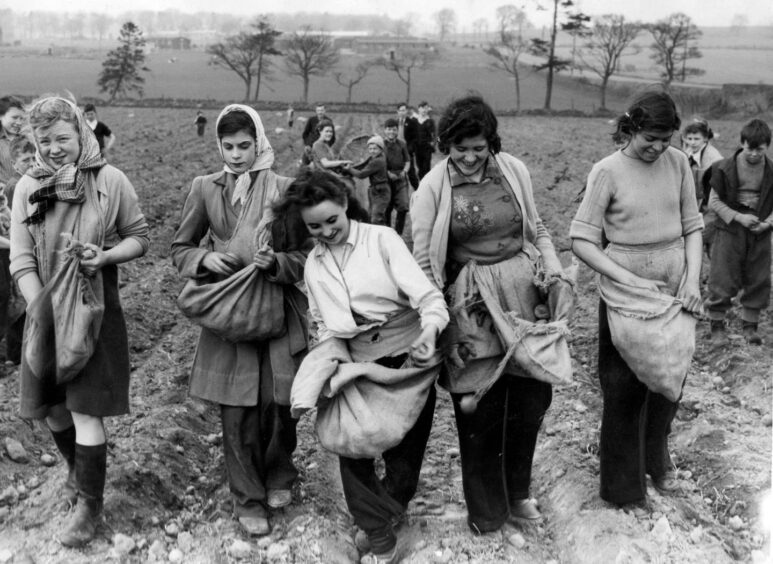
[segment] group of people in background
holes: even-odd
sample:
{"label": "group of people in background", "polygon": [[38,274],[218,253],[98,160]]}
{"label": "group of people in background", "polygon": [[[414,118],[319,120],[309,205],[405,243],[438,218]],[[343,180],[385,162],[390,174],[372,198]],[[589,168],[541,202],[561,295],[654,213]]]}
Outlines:
{"label": "group of people in background", "polygon": [[[294,179],[273,172],[274,152],[257,111],[237,103],[224,108],[215,122],[215,146],[224,168],[194,177],[171,248],[172,259],[186,285],[177,304],[201,329],[190,378],[190,394],[219,405],[227,478],[235,517],[248,535],[268,535],[273,513],[292,503],[299,410],[317,405],[320,441],[338,455],[345,500],[359,530],[355,540],[367,563],[388,564],[400,561],[399,536],[410,500],[415,495],[436,404],[436,382],[451,395],[460,447],[463,489],[471,531],[482,535],[508,523],[538,523],[544,518],[530,488],[533,457],[543,420],[552,400],[552,380],[514,355],[505,328],[514,323],[563,340],[573,306],[575,283],[566,273],[536,206],[530,172],[522,161],[503,150],[496,114],[479,95],[450,101],[436,126],[424,101],[412,117],[403,103],[367,143],[368,158],[358,164],[334,154],[335,126],[321,105],[303,130],[304,166]],[[569,229],[574,254],[600,275],[598,372],[603,396],[600,447],[600,497],[616,506],[646,506],[647,476],[665,494],[679,489],[667,442],[682,391],[671,397],[654,390],[645,374],[620,354],[619,325],[609,322],[615,292],[628,288],[646,296],[664,296],[690,315],[709,310],[712,340],[725,334],[724,316],[740,289],[744,335],[752,345],[760,342],[757,324],[770,292],[770,230],[773,225],[773,163],[765,156],[772,134],[763,120],[752,120],[743,127],[739,151],[724,160],[710,144],[712,133],[705,120],[692,121],[682,131],[684,151],[670,144],[683,124],[668,93],[649,90],[638,96],[615,122],[620,148],[592,166],[582,202]],[[118,294],[118,265],[147,251],[150,233],[130,180],[103,158],[115,138],[86,107],[83,111],[69,99],[53,96],[35,101],[29,109],[13,98],[0,98],[0,180],[15,194],[7,223],[0,208],[0,260],[28,305],[23,350],[45,321],[35,316],[66,259],[75,252],[82,273],[101,297],[105,312],[91,354],[75,376],[61,378],[55,342],[43,349],[44,367],[19,351],[21,390],[21,416],[45,420],[68,468],[61,501],[73,512],[58,538],[65,546],[81,547],[95,537],[102,513],[106,467],[104,418],[129,412],[129,364],[127,334]],[[330,441],[323,432],[338,394],[354,393],[367,384],[373,413],[383,415],[370,440]],[[318,385],[323,370],[360,376],[337,390]],[[368,208],[356,197],[351,177],[370,179]],[[711,258],[707,300],[701,297],[701,268],[705,247]],[[413,249],[400,237],[410,213]],[[383,459],[384,476],[376,472],[378,456]],[[436,147],[444,157],[431,166]]]}

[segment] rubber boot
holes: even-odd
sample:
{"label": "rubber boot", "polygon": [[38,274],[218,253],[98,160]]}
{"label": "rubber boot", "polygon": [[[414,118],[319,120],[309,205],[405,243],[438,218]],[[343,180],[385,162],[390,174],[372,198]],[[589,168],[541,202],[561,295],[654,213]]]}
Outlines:
{"label": "rubber boot", "polygon": [[101,519],[106,472],[106,459],[107,449],[106,444],[87,446],[76,444],[75,449],[75,465],[79,502],[60,539],[62,545],[75,548],[85,546],[94,538]]}
{"label": "rubber boot", "polygon": [[51,434],[58,449],[67,464],[68,470],[68,477],[62,488],[62,497],[64,501],[63,509],[68,512],[77,502],[78,497],[77,490],[77,485],[75,473],[75,427],[71,426],[63,431],[56,432],[51,429]]}
{"label": "rubber boot", "polygon": [[405,226],[406,216],[407,212],[398,211],[396,214],[395,225],[395,231],[401,236]]}

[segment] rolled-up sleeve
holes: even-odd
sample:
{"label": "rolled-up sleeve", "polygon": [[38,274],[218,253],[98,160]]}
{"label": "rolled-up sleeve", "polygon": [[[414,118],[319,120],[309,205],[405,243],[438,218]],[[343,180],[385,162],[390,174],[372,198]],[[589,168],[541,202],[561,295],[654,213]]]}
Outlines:
{"label": "rolled-up sleeve", "polygon": [[609,205],[611,197],[609,176],[607,171],[594,166],[588,178],[585,195],[575,216],[570,226],[569,236],[573,239],[582,239],[587,240],[597,245],[601,245],[604,216]]}
{"label": "rolled-up sleeve", "polygon": [[393,231],[384,231],[380,242],[382,256],[386,258],[387,266],[396,285],[407,297],[412,308],[418,311],[421,319],[421,325],[423,329],[432,324],[438,329],[438,333],[442,332],[450,321],[446,303],[442,294],[430,281],[424,273],[399,235]]}
{"label": "rolled-up sleeve", "polygon": [[34,252],[35,246],[35,241],[31,231],[32,227],[23,222],[27,217],[27,196],[39,187],[38,182],[29,176],[24,176],[16,185],[11,213],[11,219],[10,238],[11,242],[10,255],[10,271],[16,281],[30,272],[38,273],[38,262]]}
{"label": "rolled-up sleeve", "polygon": [[209,222],[202,187],[202,177],[197,177],[193,182],[182,211],[180,225],[174,237],[171,247],[171,253],[174,264],[182,276],[192,278],[201,277],[204,273],[201,266],[202,261],[209,251],[198,246],[209,228]]}

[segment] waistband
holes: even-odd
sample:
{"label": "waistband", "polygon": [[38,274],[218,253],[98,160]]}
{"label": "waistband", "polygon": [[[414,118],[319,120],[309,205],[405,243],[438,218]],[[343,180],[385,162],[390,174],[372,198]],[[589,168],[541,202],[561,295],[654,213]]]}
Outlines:
{"label": "waistband", "polygon": [[675,239],[667,241],[652,243],[633,245],[617,243],[610,243],[607,247],[607,251],[638,252],[647,253],[657,251],[684,248],[684,239],[680,237]]}

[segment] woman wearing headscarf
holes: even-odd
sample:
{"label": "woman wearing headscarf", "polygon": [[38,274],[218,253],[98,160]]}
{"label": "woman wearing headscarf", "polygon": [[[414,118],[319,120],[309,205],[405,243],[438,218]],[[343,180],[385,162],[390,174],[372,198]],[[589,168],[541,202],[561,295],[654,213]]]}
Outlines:
{"label": "woman wearing headscarf", "polygon": [[[182,276],[191,279],[208,278],[227,279],[252,262],[262,273],[264,283],[280,285],[284,298],[272,303],[256,303],[249,308],[256,315],[266,314],[272,308],[283,308],[284,326],[279,337],[228,341],[203,325],[194,361],[190,382],[190,395],[220,404],[226,469],[234,504],[234,513],[244,530],[251,535],[269,534],[268,509],[284,507],[291,502],[291,486],[298,473],[291,460],[296,444],[296,423],[289,412],[289,392],[296,369],[306,348],[305,297],[293,286],[303,279],[303,267],[307,251],[302,249],[304,242],[289,240],[290,229],[281,229],[277,221],[269,224],[268,205],[283,192],[292,179],[279,176],[271,170],[274,154],[257,113],[250,106],[228,105],[217,118],[216,129],[218,148],[224,163],[223,171],[195,178],[183,208],[181,222],[172,244],[172,258]],[[199,246],[206,235],[209,244]],[[255,237],[260,228],[265,237]]]}
{"label": "woman wearing headscarf", "polygon": [[[21,370],[21,417],[45,420],[70,470],[62,493],[69,506],[78,504],[58,540],[66,546],[82,546],[92,540],[101,517],[106,471],[106,441],[103,418],[129,412],[129,383],[130,369],[127,332],[118,292],[118,265],[143,255],[149,246],[148,227],[131,184],[122,172],[104,161],[95,138],[79,109],[71,101],[58,97],[47,97],[35,102],[29,114],[37,150],[35,166],[17,183],[12,211],[11,236],[11,271],[32,312],[47,297],[48,283],[57,277],[67,260],[67,239],[60,235],[66,232],[83,244],[79,268],[94,289],[104,293],[104,313],[93,352],[84,367],[67,382],[61,383],[55,370],[39,371],[30,364],[57,364],[59,352],[51,341],[38,347],[31,341],[30,320],[28,316]],[[51,302],[54,318],[64,314]]]}

